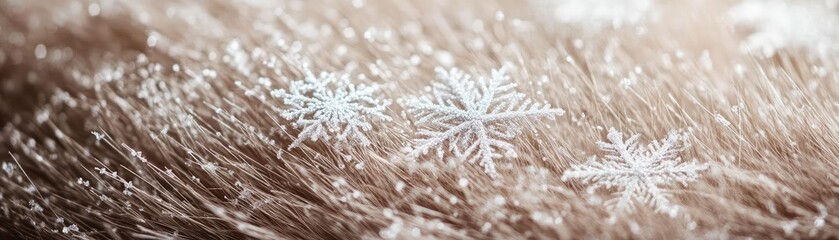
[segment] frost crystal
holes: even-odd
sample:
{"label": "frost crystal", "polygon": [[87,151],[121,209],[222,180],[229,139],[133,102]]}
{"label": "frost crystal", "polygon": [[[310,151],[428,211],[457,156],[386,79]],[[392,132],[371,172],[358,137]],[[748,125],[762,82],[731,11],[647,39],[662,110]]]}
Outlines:
{"label": "frost crystal", "polygon": [[438,156],[442,158],[446,149],[462,160],[472,163],[479,161],[485,172],[492,176],[497,174],[493,159],[502,157],[497,151],[503,151],[508,158],[517,156],[514,145],[508,142],[520,133],[520,127],[513,121],[529,118],[547,117],[551,119],[564,113],[563,109],[553,108],[548,104],[533,103],[530,99],[525,100],[525,94],[514,91],[516,83],[508,83],[509,79],[505,68],[492,71],[490,79],[482,77],[476,80],[456,68],[447,71],[441,68],[436,68],[439,81],[432,84],[431,96],[421,96],[408,99],[405,103],[407,110],[417,118],[416,123],[425,127],[418,131],[419,138],[415,140],[415,145],[408,151],[409,157],[416,158],[425,154],[431,149],[435,149]]}
{"label": "frost crystal", "polygon": [[791,1],[771,0],[767,1],[747,0],[736,5],[730,9],[729,15],[734,24],[745,29],[752,29],[753,31],[742,44],[743,50],[757,51],[768,57],[772,57],[779,48],[802,48],[819,55],[823,55],[833,52],[839,51],[839,44],[835,44],[839,36],[839,16],[836,12],[836,5],[827,2],[819,3],[815,1]]}
{"label": "frost crystal", "polygon": [[695,162],[683,163],[678,155],[685,147],[682,143],[683,135],[673,131],[662,142],[654,141],[646,147],[637,145],[639,135],[634,135],[625,141],[621,132],[611,128],[608,134],[609,143],[598,142],[598,146],[607,153],[605,162],[596,162],[592,161],[588,164],[575,166],[570,170],[566,171],[562,177],[564,182],[571,178],[578,178],[586,182],[592,183],[592,190],[602,187],[609,188],[615,187],[621,190],[615,193],[616,198],[607,201],[606,205],[611,209],[633,211],[633,199],[655,208],[656,212],[675,214],[677,208],[670,205],[669,198],[670,194],[658,186],[669,185],[677,182],[685,186],[689,182],[696,181],[701,171],[707,168],[707,164],[699,164]]}
{"label": "frost crystal", "polygon": [[310,70],[305,70],[305,79],[291,82],[288,91],[282,90],[272,90],[271,95],[276,98],[281,98],[291,109],[277,110],[282,117],[293,122],[292,126],[302,130],[289,148],[295,148],[307,139],[314,141],[320,140],[331,143],[335,148],[345,149],[354,145],[368,146],[372,143],[363,132],[372,130],[371,120],[388,121],[392,120],[382,112],[391,104],[388,100],[379,100],[374,97],[374,93],[379,89],[378,85],[351,84],[349,73],[337,76],[333,73],[324,72],[319,75],[314,75]]}
{"label": "frost crystal", "polygon": [[78,232],[79,230],[78,226],[74,224],[69,225],[71,226],[63,227],[62,229],[62,233],[67,234],[69,234],[73,232]]}

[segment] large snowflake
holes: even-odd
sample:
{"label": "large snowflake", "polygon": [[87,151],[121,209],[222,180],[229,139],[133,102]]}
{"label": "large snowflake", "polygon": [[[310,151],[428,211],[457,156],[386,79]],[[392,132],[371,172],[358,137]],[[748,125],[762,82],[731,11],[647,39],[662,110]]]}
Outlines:
{"label": "large snowflake", "polygon": [[575,166],[565,172],[562,178],[565,182],[570,178],[578,178],[591,183],[593,189],[602,187],[609,188],[617,188],[621,190],[615,193],[616,197],[607,201],[606,205],[611,209],[630,211],[634,208],[633,204],[636,200],[653,207],[659,212],[674,213],[677,208],[673,207],[669,200],[670,194],[659,187],[681,182],[684,187],[689,182],[696,181],[700,171],[706,169],[707,165],[694,162],[683,163],[678,155],[685,147],[682,143],[684,136],[676,132],[672,132],[665,138],[660,141],[654,141],[646,146],[639,146],[637,142],[639,137],[637,134],[624,141],[622,133],[612,128],[607,135],[610,143],[598,142],[598,146],[607,153],[604,163],[592,161],[588,164]]}
{"label": "large snowflake", "polygon": [[287,120],[293,121],[293,128],[302,129],[297,138],[288,148],[295,148],[308,139],[315,141],[320,140],[331,143],[336,148],[343,149],[357,145],[362,146],[369,146],[371,142],[364,132],[372,130],[371,120],[388,121],[392,119],[383,113],[390,103],[389,101],[376,99],[373,94],[379,89],[378,85],[352,84],[348,74],[337,76],[333,73],[323,72],[319,75],[315,75],[310,70],[305,70],[305,79],[291,82],[288,91],[280,89],[271,91],[271,95],[276,98],[281,98],[290,109],[279,110],[281,116]]}
{"label": "large snowflake", "polygon": [[498,151],[503,151],[504,155],[511,158],[517,155],[515,148],[509,141],[520,133],[520,128],[514,121],[528,118],[553,117],[564,113],[563,109],[553,108],[547,103],[535,103],[529,99],[525,99],[525,95],[513,90],[517,85],[509,82],[510,79],[506,72],[506,68],[492,70],[490,78],[482,77],[475,79],[455,68],[448,70],[437,68],[438,81],[433,83],[430,96],[421,96],[408,99],[405,103],[408,111],[416,117],[416,124],[423,126],[418,132],[419,137],[415,140],[415,144],[408,152],[409,156],[416,158],[427,153],[430,149],[435,149],[438,156],[442,158],[447,150],[460,160],[472,163],[478,162],[490,176],[495,176],[497,172],[493,159],[503,157]]}

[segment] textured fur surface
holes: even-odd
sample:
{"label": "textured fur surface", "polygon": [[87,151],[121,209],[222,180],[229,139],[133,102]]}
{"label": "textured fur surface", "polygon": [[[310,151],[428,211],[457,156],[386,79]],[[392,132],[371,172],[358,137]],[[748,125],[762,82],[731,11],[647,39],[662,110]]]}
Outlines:
{"label": "textured fur surface", "polygon": [[[0,0],[0,227],[0,233],[11,238],[291,239],[426,238],[568,239],[781,238],[836,238],[839,234],[839,80],[834,24],[836,3],[814,4],[822,17],[814,23],[800,17],[780,35],[811,34],[781,41],[752,33],[776,29],[766,25],[738,25],[731,16],[735,1],[608,1],[600,6],[570,1],[409,1],[405,0],[227,1],[46,1]],[[562,110],[546,116],[491,123],[489,115],[473,115],[427,122],[411,110],[415,96],[431,96],[438,69],[461,69],[476,81],[490,79],[493,69],[505,69],[521,98]],[[677,143],[664,163],[690,165],[695,172],[660,189],[671,207],[661,208],[653,197],[632,199],[629,211],[610,208],[613,197],[632,186],[595,186],[576,171],[600,162],[624,160],[600,149],[619,132],[638,136],[637,143]],[[380,117],[334,119],[330,121],[370,120],[353,137],[304,138],[293,146],[305,124],[289,114],[287,89],[296,81],[306,79],[310,71],[346,74],[353,84],[368,86]],[[469,119],[468,134],[428,152],[415,151],[424,129],[443,130]],[[469,142],[489,130],[502,135],[513,129],[503,145],[488,145],[478,153],[494,161],[495,174],[488,174],[482,161],[467,162]],[[444,100],[440,103],[466,108],[463,100]],[[474,88],[474,96],[488,96],[486,88]],[[635,3],[616,13],[622,2]]]}

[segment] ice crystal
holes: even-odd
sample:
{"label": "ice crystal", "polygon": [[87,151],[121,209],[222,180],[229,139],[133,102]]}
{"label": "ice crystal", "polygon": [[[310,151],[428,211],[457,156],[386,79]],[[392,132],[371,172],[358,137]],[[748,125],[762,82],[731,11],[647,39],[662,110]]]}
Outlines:
{"label": "ice crystal", "polygon": [[778,49],[785,48],[801,48],[816,54],[821,55],[839,51],[839,44],[835,44],[839,36],[839,16],[836,12],[836,6],[827,2],[819,3],[815,1],[747,0],[736,5],[730,9],[729,15],[734,24],[739,27],[754,30],[742,44],[743,50],[760,52],[765,56],[773,56]]}
{"label": "ice crystal", "polygon": [[7,162],[3,162],[2,164],[2,168],[5,173],[10,176],[12,175],[15,169],[15,166],[12,164]]}
{"label": "ice crystal", "polygon": [[43,209],[40,204],[36,203],[34,200],[30,200],[29,202],[30,210],[36,212],[43,212]]}
{"label": "ice crystal", "polygon": [[714,113],[715,120],[722,125],[727,127],[731,125],[730,121],[728,121],[725,117],[718,113],[716,113],[715,115]]}
{"label": "ice crystal", "polygon": [[525,99],[525,94],[513,90],[517,85],[510,82],[505,68],[493,70],[489,78],[483,77],[476,79],[455,68],[448,70],[437,68],[438,81],[432,84],[431,95],[410,98],[405,102],[408,112],[416,117],[416,124],[423,127],[418,131],[414,146],[408,150],[409,157],[416,158],[434,148],[441,159],[447,150],[460,160],[472,163],[479,161],[485,172],[493,176],[497,174],[494,159],[503,157],[497,151],[504,151],[504,155],[511,158],[517,155],[514,145],[509,142],[520,133],[520,126],[515,123],[516,120],[544,117],[552,118],[565,112],[559,108],[553,108],[547,103],[535,103],[529,99]]}
{"label": "ice crystal", "polygon": [[351,83],[349,74],[338,75],[326,72],[316,75],[309,70],[305,70],[305,79],[291,82],[288,90],[272,90],[271,95],[276,98],[281,98],[290,109],[277,110],[285,120],[293,121],[292,126],[301,130],[296,139],[289,148],[296,148],[304,141],[308,139],[315,141],[320,140],[331,143],[336,149],[343,149],[354,146],[369,146],[371,142],[364,132],[372,130],[372,121],[391,121],[390,117],[384,114],[385,109],[389,106],[390,101],[377,99],[373,94],[379,90],[378,85],[355,84]]}
{"label": "ice crystal", "polygon": [[62,233],[67,234],[69,234],[73,232],[78,232],[79,230],[78,226],[74,224],[72,224],[70,225],[62,228]]}
{"label": "ice crystal", "polygon": [[671,206],[669,198],[671,194],[659,187],[679,183],[686,187],[688,182],[696,181],[701,171],[707,168],[707,164],[700,164],[695,161],[684,163],[678,155],[685,147],[683,135],[673,131],[665,138],[660,141],[654,141],[646,146],[639,146],[638,141],[639,135],[633,135],[625,141],[622,133],[611,127],[608,134],[609,143],[603,142],[598,142],[598,146],[607,153],[603,162],[591,161],[587,164],[574,166],[563,174],[562,179],[566,181],[571,178],[577,178],[592,184],[592,190],[602,187],[609,188],[617,188],[621,190],[615,193],[615,197],[605,203],[611,209],[632,211],[636,200],[655,208],[656,212],[675,214],[677,207]]}

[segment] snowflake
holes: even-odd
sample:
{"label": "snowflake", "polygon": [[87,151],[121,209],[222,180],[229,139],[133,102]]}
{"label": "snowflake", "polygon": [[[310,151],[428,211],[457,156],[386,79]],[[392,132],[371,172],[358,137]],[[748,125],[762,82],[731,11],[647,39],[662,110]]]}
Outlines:
{"label": "snowflake", "polygon": [[504,151],[506,156],[512,158],[518,154],[510,141],[520,133],[520,127],[513,122],[521,119],[545,117],[552,119],[557,115],[562,115],[564,111],[558,108],[553,108],[548,104],[533,103],[530,99],[524,100],[526,95],[515,91],[516,83],[507,83],[510,79],[504,67],[492,71],[490,79],[482,77],[476,80],[456,68],[447,71],[438,67],[436,71],[440,81],[432,83],[431,96],[410,97],[405,103],[408,112],[417,117],[416,124],[426,126],[418,131],[419,137],[413,147],[408,150],[409,156],[415,159],[432,149],[436,149],[437,155],[442,158],[446,148],[461,160],[471,163],[478,162],[490,176],[496,176],[496,168],[493,159],[502,157],[497,151]]}
{"label": "snowflake", "polygon": [[736,5],[729,10],[729,17],[738,28],[753,30],[751,34],[746,38],[741,47],[745,51],[755,51],[767,57],[773,56],[778,49],[787,48],[798,48],[809,50],[812,54],[825,55],[839,50],[839,44],[835,44],[839,36],[839,14],[835,13],[836,5],[828,2],[802,1],[760,0],[746,0]]}
{"label": "snowflake", "polygon": [[676,132],[672,132],[660,142],[654,141],[646,147],[638,146],[639,135],[634,135],[625,141],[621,132],[611,128],[608,134],[609,143],[598,142],[598,146],[607,153],[605,162],[597,162],[591,161],[587,164],[575,166],[570,170],[566,171],[562,177],[564,182],[571,178],[578,178],[586,182],[592,183],[592,190],[602,187],[610,188],[614,187],[619,188],[620,192],[615,193],[616,198],[607,201],[606,205],[611,209],[633,211],[633,200],[637,200],[655,208],[657,212],[667,212],[673,216],[678,209],[670,205],[669,194],[658,186],[663,185],[669,185],[677,182],[685,186],[690,182],[696,181],[701,171],[707,168],[707,164],[699,164],[695,162],[683,163],[678,155],[686,146],[681,143],[685,136]]}
{"label": "snowflake", "polygon": [[278,89],[270,91],[273,98],[281,98],[290,109],[277,110],[285,120],[293,121],[292,126],[298,129],[302,129],[294,142],[290,145],[289,149],[297,147],[306,139],[314,141],[320,140],[331,143],[336,149],[345,149],[354,145],[369,146],[371,142],[364,132],[372,130],[371,120],[388,121],[392,119],[383,113],[391,101],[375,99],[374,93],[379,90],[378,85],[351,84],[349,73],[337,76],[333,73],[322,72],[319,76],[305,69],[305,79],[291,82],[288,91]]}

